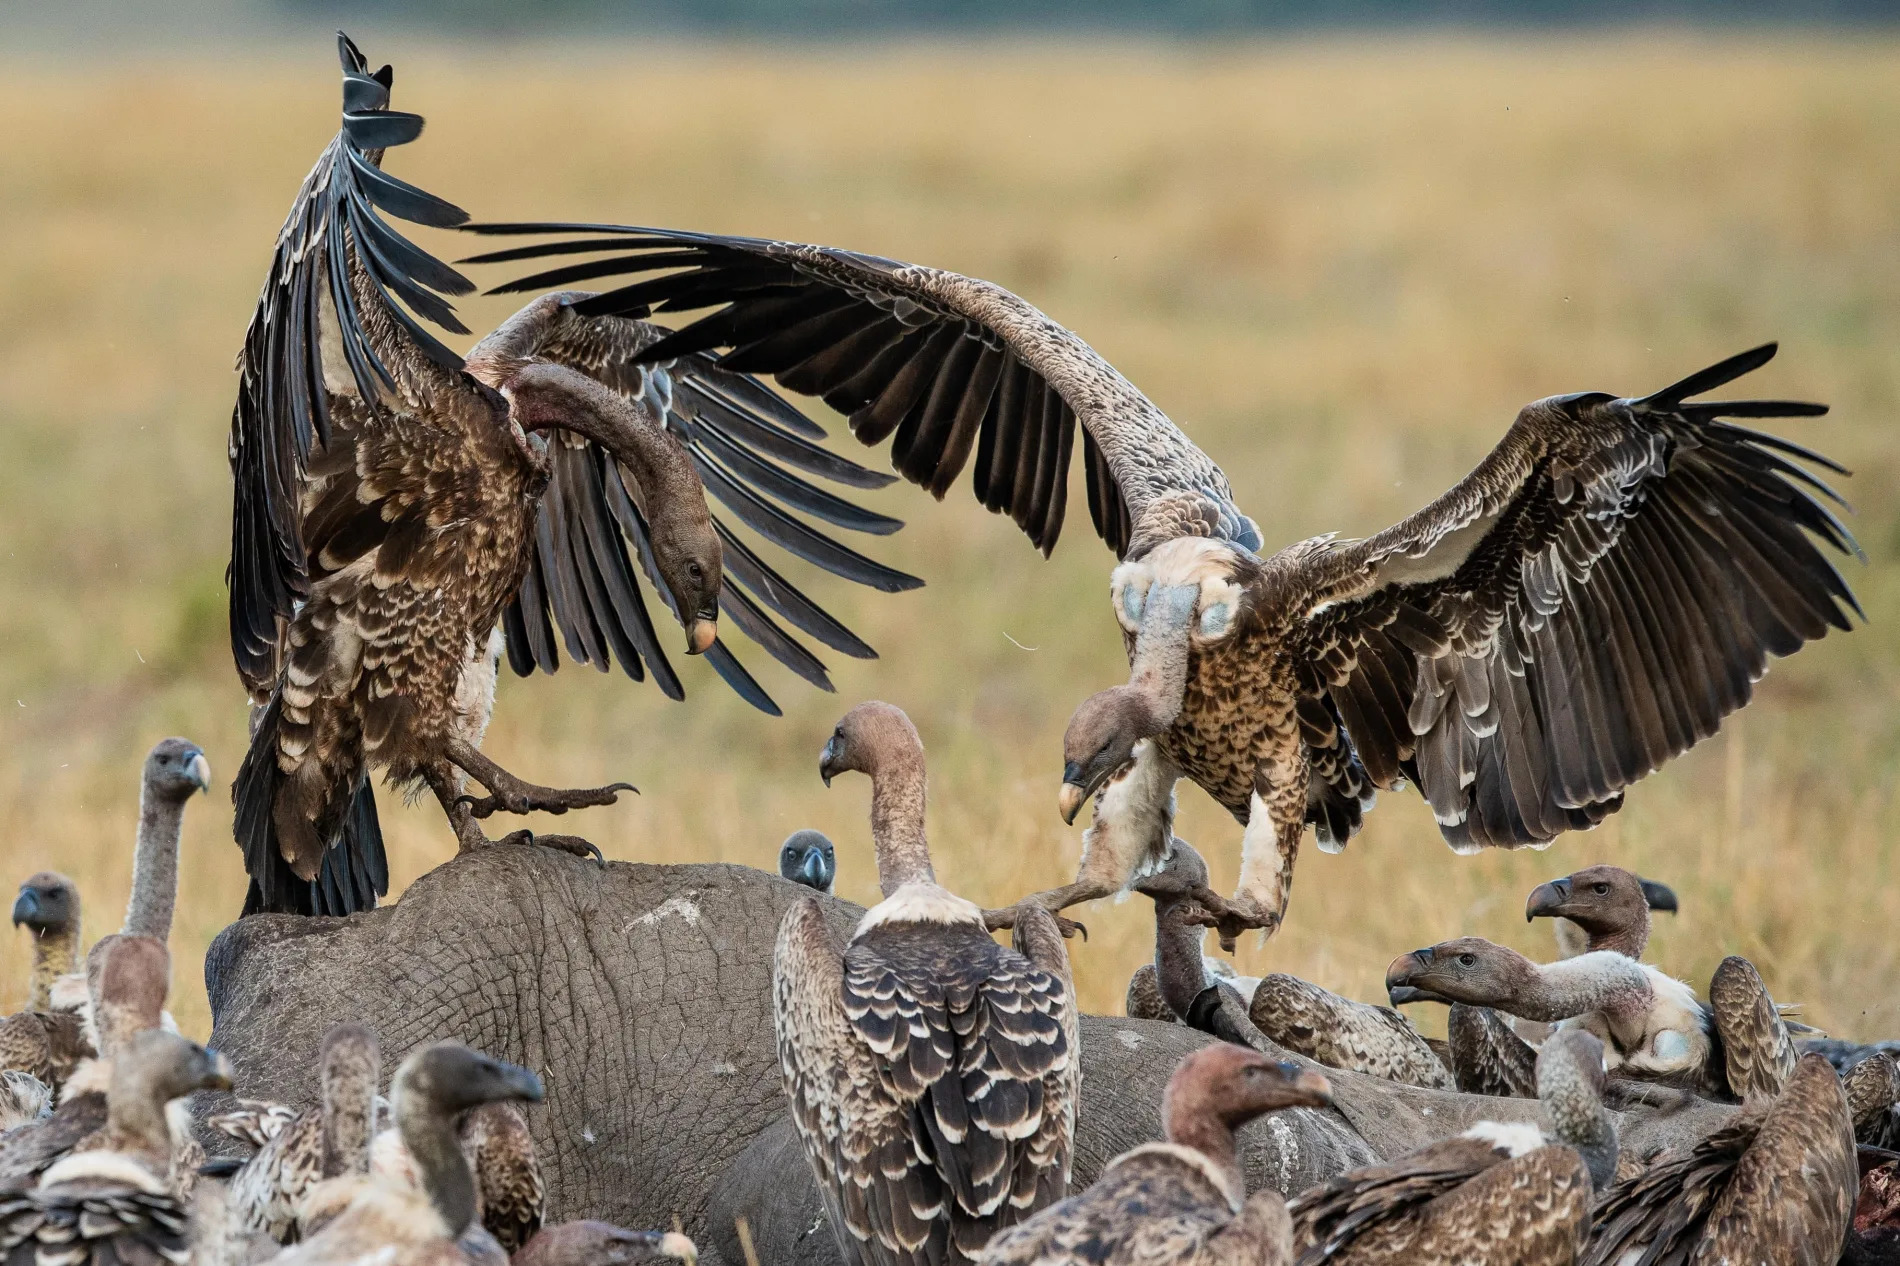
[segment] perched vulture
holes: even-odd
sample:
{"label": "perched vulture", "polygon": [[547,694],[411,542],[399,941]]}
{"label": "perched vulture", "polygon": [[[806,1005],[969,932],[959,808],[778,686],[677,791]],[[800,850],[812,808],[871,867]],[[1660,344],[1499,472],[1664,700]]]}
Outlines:
{"label": "perched vulture", "polygon": [[1590,1034],[1570,1032],[1554,1036],[1539,1057],[1537,1087],[1553,1132],[1547,1137],[1535,1125],[1482,1122],[1459,1135],[1430,1144],[1395,1161],[1350,1172],[1301,1194],[1291,1204],[1299,1266],[1507,1266],[1570,1266],[1588,1231],[1593,1182],[1607,1184],[1614,1172],[1618,1148],[1614,1130],[1601,1102],[1603,1077],[1600,1046]]}
{"label": "perched vulture", "polygon": [[174,1034],[153,1029],[136,1036],[113,1060],[107,1123],[92,1147],[71,1153],[47,1169],[36,1186],[0,1193],[0,1246],[8,1266],[112,1266],[166,1263],[181,1266],[191,1260],[188,1211],[173,1189],[174,1143],[166,1107],[199,1089],[230,1089],[230,1065],[224,1057]]}
{"label": "perched vulture", "polygon": [[836,871],[835,850],[831,841],[817,830],[804,829],[795,832],[784,841],[779,854],[779,873],[784,878],[823,893],[832,894]]}
{"label": "perched vulture", "polygon": [[[239,674],[260,711],[234,790],[236,834],[252,881],[244,910],[342,915],[371,906],[387,887],[386,861],[369,776],[376,769],[407,792],[432,791],[466,849],[486,842],[479,822],[491,815],[611,804],[624,785],[568,791],[525,783],[480,753],[503,643],[515,672],[554,671],[561,657],[654,680],[669,697],[683,697],[642,593],[641,573],[683,628],[683,643],[759,709],[777,706],[717,637],[720,613],[802,678],[829,689],[824,666],[777,618],[840,653],[868,658],[873,652],[707,511],[708,491],[765,540],[840,576],[891,591],[922,583],[851,551],[789,511],[857,532],[889,533],[901,524],[857,507],[794,472],[865,489],[891,480],[825,450],[822,430],[764,386],[701,355],[645,357],[667,332],[633,319],[581,315],[578,291],[541,297],[462,357],[447,349],[424,325],[465,334],[446,297],[470,291],[470,282],[393,230],[388,218],[445,227],[467,218],[460,209],[382,170],[385,151],[417,139],[423,119],[389,109],[391,70],[374,71],[342,36],[343,126],[307,178],[286,220],[242,349],[229,452],[234,481],[229,628]],[[598,850],[569,835],[540,841],[588,856]],[[488,793],[463,795],[469,777]]]}
{"label": "perched vulture", "polygon": [[1135,880],[1134,889],[1154,902],[1155,948],[1153,960],[1132,976],[1126,996],[1126,1012],[1132,1017],[1178,1021],[1241,1045],[1254,1044],[1240,1027],[1257,979],[1237,976],[1223,960],[1206,956],[1201,948],[1210,919],[1205,902],[1220,900],[1210,887],[1206,862],[1188,842],[1176,838],[1155,870]]}
{"label": "perched vulture", "polygon": [[1508,1014],[1546,1023],[1567,1022],[1595,1033],[1604,1043],[1610,1070],[1618,1076],[1677,1086],[1716,1098],[1750,1100],[1778,1093],[1798,1058],[1792,1035],[1752,965],[1737,956],[1723,960],[1713,976],[1706,1005],[1684,983],[1615,951],[1597,951],[1542,966],[1483,938],[1461,938],[1399,956],[1388,968],[1386,981],[1391,1002],[1434,1001],[1495,1008]]}
{"label": "perched vulture", "polygon": [[77,1148],[97,1146],[109,1120],[108,1095],[119,1059],[143,1033],[160,1028],[170,975],[170,958],[164,945],[152,938],[114,935],[100,939],[89,955],[89,974],[95,981],[92,1007],[98,1038],[98,1056],[82,1063],[70,1078],[58,1107],[48,1116],[27,1122],[0,1138],[0,1188],[28,1185]]}
{"label": "perched vulture", "polygon": [[1527,899],[1526,920],[1551,917],[1561,957],[1570,958],[1588,952],[1610,950],[1639,960],[1646,948],[1651,926],[1650,911],[1678,909],[1674,892],[1665,886],[1618,867],[1599,864],[1536,887]]}
{"label": "perched vulture", "polygon": [[630,281],[577,305],[587,317],[710,310],[640,354],[652,362],[719,349],[724,369],[771,375],[787,390],[823,398],[867,445],[888,441],[895,469],[941,498],[967,465],[977,500],[1014,520],[1045,553],[1061,533],[1078,422],[1092,525],[1119,558],[1110,596],[1134,665],[1132,682],[1084,704],[1065,739],[1064,816],[1099,795],[1076,883],[1039,897],[1051,909],[1118,891],[1168,847],[1174,782],[1188,776],[1245,824],[1238,895],[1221,909],[1223,939],[1282,918],[1296,849],[1309,821],[1325,849],[1343,847],[1378,788],[1417,784],[1454,849],[1539,844],[1615,811],[1627,786],[1708,735],[1749,697],[1768,660],[1848,623],[1854,600],[1822,548],[1857,548],[1822,499],[1834,495],[1792,458],[1840,470],[1809,450],[1721,419],[1820,415],[1822,406],[1780,401],[1691,402],[1772,358],[1773,344],[1742,353],[1640,399],[1585,392],[1532,403],[1468,478],[1414,516],[1363,541],[1316,537],[1269,556],[1219,468],[1158,408],[1082,340],[1015,295],[982,280],[834,248],[664,229],[547,223],[464,226],[486,234],[569,236],[478,257],[482,264],[595,254],[498,287],[509,293],[618,276]]}
{"label": "perched vulture", "polygon": [[1644,1171],[1612,1186],[1596,1204],[1593,1233],[1579,1266],[1614,1266],[1634,1260],[1672,1264],[1691,1262],[1772,1262],[1780,1266],[1832,1266],[1840,1256],[1855,1205],[1858,1180],[1852,1126],[1839,1078],[1823,1057],[1805,1055],[1778,1097],[1749,1103],[1734,1119],[1690,1146],[1661,1154]]}
{"label": "perched vulture", "polygon": [[69,878],[53,872],[39,872],[22,884],[11,915],[14,925],[26,927],[33,937],[33,960],[27,1009],[0,1020],[0,1071],[19,1071],[56,1094],[82,1061],[95,1055],[79,1011],[54,1007],[55,986],[77,976],[81,930],[79,891]]}
{"label": "perched vulture", "polygon": [[1877,1052],[1858,1063],[1842,1075],[1844,1090],[1848,1098],[1857,1141],[1862,1144],[1889,1150],[1900,1150],[1900,1064],[1887,1052]]}
{"label": "perched vulture", "polygon": [[178,862],[184,806],[194,794],[210,792],[210,768],[202,749],[183,738],[166,738],[149,751],[142,772],[139,822],[134,851],[131,889],[122,933],[169,941],[178,889]]}
{"label": "perched vulture", "polygon": [[1208,1046],[1183,1059],[1169,1081],[1162,1104],[1166,1142],[1142,1144],[1112,1159],[1095,1185],[998,1234],[976,1259],[985,1266],[1290,1266],[1291,1225],[1282,1195],[1268,1187],[1247,1196],[1235,1136],[1237,1128],[1266,1113],[1299,1106],[1318,1107],[1331,1104],[1331,1087],[1323,1075],[1230,1043]]}
{"label": "perched vulture", "polygon": [[840,952],[814,895],[795,901],[780,926],[774,957],[775,1022],[780,1064],[794,1120],[844,1259],[859,1266],[971,1261],[993,1234],[1066,1196],[1080,1070],[1075,1007],[1062,933],[1052,915],[1036,906],[1018,913],[1013,951],[992,940],[982,910],[936,883],[925,834],[926,778],[922,745],[908,717],[888,703],[860,704],[843,718],[824,748],[819,772],[826,782],[847,769],[866,773],[872,780],[871,824],[883,901],[868,911]]}
{"label": "perched vulture", "polygon": [[443,1042],[415,1052],[399,1068],[392,1089],[397,1127],[418,1179],[413,1185],[371,1176],[341,1177],[317,1186],[305,1202],[333,1213],[316,1232],[271,1260],[284,1266],[316,1266],[373,1259],[395,1266],[454,1266],[474,1259],[457,1242],[477,1227],[477,1185],[457,1136],[456,1117],[477,1105],[509,1101],[537,1102],[544,1096],[540,1079],[527,1069],[484,1056],[458,1044]]}

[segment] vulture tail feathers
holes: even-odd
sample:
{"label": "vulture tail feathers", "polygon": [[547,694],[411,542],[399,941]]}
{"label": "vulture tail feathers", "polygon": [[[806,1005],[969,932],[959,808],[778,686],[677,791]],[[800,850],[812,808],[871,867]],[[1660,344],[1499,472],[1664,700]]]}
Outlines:
{"label": "vulture tail feathers", "polygon": [[317,879],[301,880],[281,853],[273,808],[286,780],[276,758],[281,719],[281,701],[273,699],[257,728],[232,790],[235,809],[234,833],[241,848],[250,883],[241,916],[264,913],[288,913],[309,916],[343,916],[373,908],[388,889],[388,865],[373,788],[366,771],[359,774],[334,838],[327,841]]}

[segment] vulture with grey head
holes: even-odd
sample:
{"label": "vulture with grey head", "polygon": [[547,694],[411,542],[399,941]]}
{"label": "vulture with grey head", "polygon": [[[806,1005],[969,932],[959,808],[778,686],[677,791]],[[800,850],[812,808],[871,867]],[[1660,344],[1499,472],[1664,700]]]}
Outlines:
{"label": "vulture with grey head", "polygon": [[[787,512],[794,509],[846,530],[888,534],[901,524],[858,507],[796,474],[867,489],[890,481],[823,448],[823,431],[764,386],[701,355],[648,357],[667,332],[637,320],[583,313],[585,293],[546,294],[462,356],[450,351],[424,325],[466,334],[448,300],[473,288],[461,275],[395,231],[390,219],[443,228],[467,219],[462,210],[382,170],[386,151],[420,136],[423,118],[390,109],[391,68],[372,71],[356,46],[340,35],[344,124],[306,179],[285,222],[242,349],[229,452],[235,487],[228,612],[236,667],[257,708],[252,740],[235,786],[235,832],[252,882],[244,910],[342,915],[374,905],[389,877],[369,775],[436,796],[465,850],[483,844],[486,817],[611,804],[626,784],[584,789],[543,788],[512,775],[481,752],[503,646],[515,672],[552,671],[567,657],[684,695],[642,595],[641,573],[682,627],[684,643],[757,708],[776,713],[773,700],[717,636],[721,613],[800,677],[829,689],[824,664],[778,620],[841,653],[866,658],[873,652],[707,510],[708,490],[766,541],[835,574],[890,591],[921,583],[854,552]],[[599,851],[573,836],[543,836],[540,842],[588,856]],[[464,794],[471,777],[487,794]]]}
{"label": "vulture with grey head", "polygon": [[78,964],[81,939],[80,894],[71,879],[51,871],[37,873],[22,884],[12,912],[12,923],[26,928],[33,937],[33,961],[26,1009],[0,1020],[0,1071],[20,1071],[56,1094],[82,1061],[94,1055],[80,1010],[55,1006],[55,992],[70,996],[70,979],[84,980]]}
{"label": "vulture with grey head", "polygon": [[1755,347],[1638,399],[1587,391],[1526,406],[1495,449],[1460,483],[1411,518],[1361,541],[1318,536],[1269,555],[1222,472],[1162,411],[1086,343],[1022,299],[989,282],[849,250],[763,239],[621,225],[521,223],[463,226],[491,235],[567,235],[478,257],[479,264],[592,255],[497,287],[502,294],[619,276],[626,283],[578,304],[588,318],[707,311],[641,353],[648,361],[718,351],[722,368],[766,375],[843,413],[862,443],[889,445],[896,471],[942,498],[967,465],[976,499],[1013,519],[1045,553],[1061,532],[1078,428],[1090,518],[1117,558],[1110,598],[1132,662],[1131,681],[1084,703],[1066,735],[1061,811],[1070,821],[1092,794],[1097,802],[1076,882],[1038,897],[1051,910],[1120,891],[1168,850],[1175,782],[1190,777],[1244,825],[1238,894],[1218,910],[1224,942],[1246,927],[1273,928],[1284,914],[1296,852],[1309,822],[1325,850],[1343,847],[1379,788],[1418,785],[1449,844],[1461,851],[1542,843],[1614,812],[1628,786],[1705,737],[1749,698],[1768,661],[1849,622],[1854,600],[1826,553],[1858,548],[1824,501],[1834,495],[1800,463],[1841,470],[1815,452],[1724,419],[1818,416],[1823,406],[1776,400],[1709,402],[1696,399],[1768,362],[1776,347]]}
{"label": "vulture with grey head", "polygon": [[835,849],[832,841],[816,830],[802,829],[789,836],[780,847],[779,870],[781,877],[823,893],[832,894],[836,873]]}
{"label": "vulture with grey head", "polygon": [[1391,1162],[1351,1172],[1299,1195],[1291,1204],[1299,1266],[1507,1266],[1570,1266],[1588,1233],[1593,1189],[1611,1182],[1619,1149],[1613,1126],[1602,1104],[1603,1076],[1601,1046],[1591,1034],[1573,1031],[1555,1035],[1538,1057],[1538,1090],[1551,1131],[1547,1134],[1534,1125],[1485,1122]]}
{"label": "vulture with grey head", "polygon": [[871,827],[883,900],[866,913],[842,950],[832,938],[818,897],[804,896],[786,911],[774,955],[775,1024],[781,1070],[794,1121],[844,1259],[861,1266],[969,1262],[993,1234],[1066,1196],[1080,1071],[1075,1005],[1062,933],[1050,912],[1034,906],[1015,919],[1015,950],[992,940],[982,910],[936,883],[925,834],[926,777],[922,744],[908,717],[892,705],[874,702],[858,705],[840,721],[821,754],[820,774],[826,782],[848,769],[868,774],[872,783]]}
{"label": "vulture with grey head", "polygon": [[1142,1144],[1112,1159],[1095,1185],[998,1234],[976,1259],[985,1266],[1291,1266],[1291,1225],[1283,1197],[1269,1187],[1247,1195],[1234,1131],[1268,1112],[1331,1104],[1331,1088],[1324,1075],[1234,1044],[1218,1043],[1184,1057],[1170,1079],[1163,1098],[1164,1142]]}

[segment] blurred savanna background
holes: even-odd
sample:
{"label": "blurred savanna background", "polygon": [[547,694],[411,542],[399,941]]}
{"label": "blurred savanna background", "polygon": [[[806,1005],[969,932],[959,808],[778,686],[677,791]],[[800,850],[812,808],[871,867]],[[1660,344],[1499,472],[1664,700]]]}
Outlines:
{"label": "blurred savanna background", "polygon": [[[1344,29],[1251,22],[1240,4],[1214,23],[962,28],[866,23],[871,34],[747,25],[740,4],[709,29],[667,11],[654,29],[568,5],[550,30],[481,5],[351,11],[196,1],[176,32],[107,3],[66,25],[42,11],[0,59],[0,880],[54,866],[81,882],[91,937],[117,928],[127,889],[141,754],[174,732],[206,747],[219,789],[188,810],[172,1007],[188,1032],[208,1032],[201,954],[241,905],[245,885],[226,790],[244,752],[245,714],[224,631],[232,364],[285,208],[338,122],[337,24],[397,71],[394,105],[428,116],[424,139],[391,154],[390,170],[487,218],[599,218],[819,241],[979,274],[1017,290],[1089,339],[1219,460],[1270,543],[1384,527],[1460,478],[1532,398],[1590,388],[1636,395],[1767,338],[1783,349],[1747,392],[1828,401],[1833,415],[1784,432],[1841,460],[1867,562],[1844,561],[1868,622],[1777,664],[1723,734],[1632,790],[1622,813],[1543,852],[1454,857],[1415,792],[1387,795],[1343,856],[1305,850],[1284,931],[1238,953],[1243,970],[1286,970],[1368,1000],[1397,952],[1469,932],[1548,957],[1550,932],[1521,918],[1532,885],[1602,859],[1673,884],[1683,912],[1660,920],[1651,959],[1701,987],[1721,955],[1745,953],[1807,1021],[1848,1038],[1900,1037],[1900,870],[1895,775],[1900,749],[1900,33],[1875,25],[1796,26],[1770,6],[1735,26],[1706,4],[1676,22],[1485,25],[1510,5],[1478,5],[1473,23],[1382,28],[1350,5]],[[585,669],[503,683],[488,748],[523,776],[570,786],[627,777],[643,794],[541,827],[583,831],[619,861],[773,863],[779,840],[806,825],[838,841],[843,895],[875,899],[864,779],[819,784],[817,752],[847,706],[877,696],[909,710],[930,752],[931,834],[940,877],[984,905],[1071,878],[1081,837],[1056,815],[1061,732],[1075,703],[1126,674],[1106,596],[1111,557],[1089,531],[1077,473],[1068,530],[1049,561],[957,486],[941,505],[903,484],[869,499],[910,526],[863,549],[930,582],[898,597],[815,579],[812,589],[881,652],[873,663],[829,657],[837,694],[820,694],[738,643],[786,713],[770,720],[735,699],[703,663],[678,658],[689,699]],[[1127,975],[1151,951],[1149,906],[1141,899],[1082,908],[1091,938],[1072,947],[1086,1007],[1118,1012]],[[380,795],[397,890],[454,852],[438,809]],[[1240,827],[1186,783],[1180,828],[1232,885]],[[0,1004],[24,995],[24,933],[0,952]],[[460,310],[482,332],[516,304],[477,296]],[[417,234],[448,259],[485,247],[452,234]],[[839,447],[863,453],[818,405]]]}

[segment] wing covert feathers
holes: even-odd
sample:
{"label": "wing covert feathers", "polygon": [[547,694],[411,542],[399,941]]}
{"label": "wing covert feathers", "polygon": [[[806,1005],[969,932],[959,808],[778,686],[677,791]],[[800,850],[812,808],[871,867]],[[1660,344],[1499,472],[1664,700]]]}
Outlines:
{"label": "wing covert feathers", "polygon": [[1709,983],[1709,1007],[1720,1039],[1728,1087],[1734,1096],[1747,1102],[1777,1096],[1794,1070],[1799,1056],[1790,1031],[1753,964],[1740,956],[1728,956],[1718,966]]}
{"label": "wing covert feathers", "polygon": [[1330,1067],[1351,1070],[1407,1084],[1447,1090],[1453,1087],[1451,1074],[1404,1017],[1393,1010],[1349,1000],[1294,976],[1274,972],[1261,978],[1249,1007],[1249,1019],[1270,1041]]}
{"label": "wing covert feathers", "polygon": [[1450,1009],[1448,1032],[1452,1071],[1458,1091],[1499,1097],[1537,1098],[1535,1049],[1519,1036],[1506,1018],[1490,1008],[1453,1004]]}

